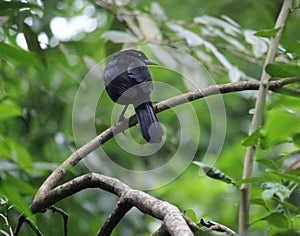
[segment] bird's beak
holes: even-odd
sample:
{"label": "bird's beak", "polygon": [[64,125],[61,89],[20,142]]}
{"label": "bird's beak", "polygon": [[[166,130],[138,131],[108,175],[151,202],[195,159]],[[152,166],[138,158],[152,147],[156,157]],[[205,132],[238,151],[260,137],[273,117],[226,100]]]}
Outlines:
{"label": "bird's beak", "polygon": [[158,64],[148,59],[143,61],[146,63],[144,64],[149,65],[158,65]]}

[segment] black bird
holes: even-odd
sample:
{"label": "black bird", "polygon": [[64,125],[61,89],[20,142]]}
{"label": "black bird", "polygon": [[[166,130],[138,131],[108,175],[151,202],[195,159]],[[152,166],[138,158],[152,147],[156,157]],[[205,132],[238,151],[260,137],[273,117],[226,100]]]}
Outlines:
{"label": "black bird", "polygon": [[104,71],[104,80],[107,93],[114,102],[125,105],[125,107],[120,116],[120,120],[124,119],[124,114],[126,109],[129,104],[133,104],[141,132],[146,141],[150,143],[160,143],[163,135],[163,130],[153,109],[150,95],[153,88],[152,79],[152,75],[146,65],[157,65],[147,58],[144,53],[137,50],[125,50],[117,53],[107,65]]}

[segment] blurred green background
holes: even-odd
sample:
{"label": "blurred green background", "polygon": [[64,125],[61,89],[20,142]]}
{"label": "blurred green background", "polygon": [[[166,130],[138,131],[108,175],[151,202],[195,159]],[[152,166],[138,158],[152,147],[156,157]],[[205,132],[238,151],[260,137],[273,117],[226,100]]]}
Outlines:
{"label": "blurred green background", "polygon": [[[259,79],[265,55],[268,38],[253,38],[253,42],[247,41],[246,32],[273,28],[283,1],[227,0],[149,1],[128,0],[113,1],[109,11],[100,7],[97,1],[73,0],[34,1],[0,1],[0,197],[0,212],[4,217],[0,218],[1,233],[10,232],[4,222],[4,218],[8,219],[10,225],[14,228],[20,212],[27,212],[36,191],[53,169],[61,163],[76,149],[72,129],[72,115],[74,98],[81,82],[92,68],[104,58],[126,46],[135,46],[150,43],[172,47],[186,52],[202,62],[217,83],[227,83],[240,80]],[[253,183],[251,199],[253,204],[250,209],[251,235],[275,235],[293,231],[295,236],[300,226],[299,213],[299,182],[297,169],[291,174],[296,179],[289,179],[279,174],[284,172],[287,158],[292,162],[299,158],[299,98],[275,94],[271,94],[268,100],[266,116],[267,149],[258,148],[257,158],[265,160],[255,164],[254,175],[257,179]],[[172,182],[149,193],[160,199],[168,201],[182,210],[192,209],[196,215],[197,221],[202,218],[219,222],[237,231],[238,221],[239,190],[235,186],[201,175],[197,165],[192,164]],[[215,166],[240,184],[246,147],[241,144],[247,135],[256,93],[241,92],[222,96],[226,110],[227,124],[225,141]],[[70,215],[69,226],[70,235],[95,235],[104,221],[115,206],[118,198],[101,190],[90,189],[81,192],[56,204]],[[133,209],[128,213],[115,230],[113,235],[150,235],[161,223]],[[278,57],[280,62],[295,64],[299,59],[300,14],[297,8],[290,16],[281,41],[282,47],[291,48],[292,57],[282,50]],[[157,114],[166,131],[166,142],[156,157],[159,163],[177,150],[179,141],[178,133],[180,129],[176,115],[170,110]],[[191,103],[197,114],[201,134],[194,160],[201,161],[209,143],[211,128],[211,117],[205,101],[198,100]],[[102,147],[117,162],[129,168],[146,168],[155,164],[133,156],[119,147],[113,138]],[[37,225],[44,235],[63,235],[62,217],[57,214],[48,211],[35,216]],[[113,102],[103,93],[96,114],[95,127],[98,134],[110,126]],[[150,67],[154,80],[171,84],[183,92],[189,91],[180,75],[162,68]],[[126,24],[112,14],[121,11],[125,14],[133,13],[133,23],[145,33],[158,32],[162,37],[153,43],[151,38],[138,39]],[[262,182],[278,183],[283,188],[274,188],[274,198],[267,199],[263,194]],[[113,30],[124,32],[134,38],[129,43],[123,38],[117,39],[102,35]],[[287,220],[288,224],[274,225],[266,216],[279,210],[283,216],[282,221]],[[146,29],[134,16],[145,13],[157,28]],[[63,180],[67,180],[89,171],[81,162]],[[223,22],[197,23],[194,19],[208,15]],[[184,37],[167,23],[178,25],[189,31]],[[208,42],[219,51],[226,59],[218,58],[212,50],[208,50]],[[240,31],[236,35],[227,31],[228,24],[222,28],[224,21]],[[138,142],[144,143],[136,126],[131,129]],[[34,235],[28,225],[24,225],[20,235]],[[207,44],[197,44],[199,38],[193,36],[190,32],[200,35]],[[188,129],[193,130],[196,124],[188,123]],[[257,43],[263,46],[256,48],[258,55],[253,51]],[[230,69],[224,65],[227,60],[232,65]],[[126,176],[118,176],[120,180],[126,182]],[[277,196],[279,192],[284,195],[282,199]],[[243,47],[235,46],[237,40]],[[295,7],[300,1],[294,1]],[[293,87],[300,89],[298,84]]]}

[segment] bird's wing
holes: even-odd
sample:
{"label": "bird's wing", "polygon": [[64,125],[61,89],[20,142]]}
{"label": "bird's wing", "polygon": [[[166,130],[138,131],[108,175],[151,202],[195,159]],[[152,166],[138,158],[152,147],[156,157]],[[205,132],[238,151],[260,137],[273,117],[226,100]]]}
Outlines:
{"label": "bird's wing", "polygon": [[130,64],[127,70],[128,73],[128,77],[135,80],[138,84],[139,83],[145,82],[152,81],[152,77],[150,72],[146,65]]}

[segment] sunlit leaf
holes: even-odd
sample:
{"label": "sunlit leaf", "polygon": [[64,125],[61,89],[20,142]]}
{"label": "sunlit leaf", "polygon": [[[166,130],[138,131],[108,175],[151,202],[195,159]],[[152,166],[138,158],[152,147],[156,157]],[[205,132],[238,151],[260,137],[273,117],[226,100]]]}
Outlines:
{"label": "sunlit leaf", "polygon": [[151,11],[152,15],[156,17],[157,19],[162,20],[166,20],[167,18],[166,14],[164,10],[159,4],[158,2],[152,2],[151,5]]}
{"label": "sunlit leaf", "polygon": [[139,14],[137,17],[137,18],[141,32],[142,31],[146,41],[159,42],[162,40],[162,35],[160,30],[156,23],[149,15],[145,14]]}
{"label": "sunlit leaf", "polygon": [[204,42],[204,41],[200,36],[193,32],[189,30],[184,28],[181,26],[177,24],[168,22],[167,25],[169,28],[176,32],[177,32],[178,37],[183,38],[184,38],[189,46],[198,46],[203,44]]}
{"label": "sunlit leaf", "polygon": [[244,32],[244,36],[247,43],[248,43],[252,46],[252,50],[255,57],[258,58],[262,57],[267,51],[268,47],[265,41],[262,39],[254,35],[255,33],[255,31],[251,30],[245,30]]}
{"label": "sunlit leaf", "polygon": [[236,35],[240,33],[240,29],[238,24],[236,23],[231,23],[234,21],[228,21],[229,17],[225,17],[226,21],[223,20],[212,16],[205,15],[203,16],[193,18],[195,23],[200,23],[206,25],[217,26],[223,29],[224,31],[225,32],[232,35]]}
{"label": "sunlit leaf", "polygon": [[269,200],[272,199],[273,196],[277,196],[281,201],[283,201],[289,197],[291,193],[289,189],[285,186],[278,183],[272,182],[266,182],[262,184],[261,185],[261,186],[264,190],[262,194],[262,198],[265,200]]}
{"label": "sunlit leaf", "polygon": [[108,31],[106,31],[106,32],[102,34],[102,38],[103,38],[108,41],[110,40],[111,41],[115,43],[134,43],[138,42],[138,39],[133,35],[129,33],[120,31],[112,30]]}

